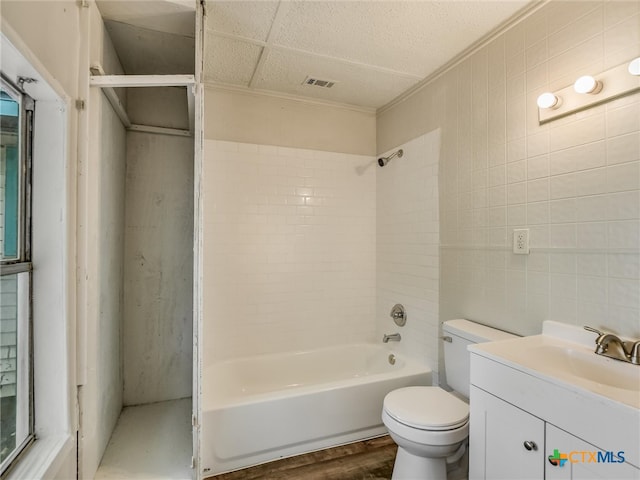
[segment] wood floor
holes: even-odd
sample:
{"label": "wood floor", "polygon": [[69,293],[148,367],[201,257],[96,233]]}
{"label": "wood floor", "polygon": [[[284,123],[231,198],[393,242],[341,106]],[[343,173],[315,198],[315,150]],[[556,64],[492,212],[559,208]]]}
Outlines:
{"label": "wood floor", "polygon": [[259,479],[274,480],[291,480],[295,479],[316,480],[375,480],[390,479],[392,472],[397,447],[388,435],[377,438],[302,455],[296,456],[241,470],[211,477],[207,480],[255,480]]}

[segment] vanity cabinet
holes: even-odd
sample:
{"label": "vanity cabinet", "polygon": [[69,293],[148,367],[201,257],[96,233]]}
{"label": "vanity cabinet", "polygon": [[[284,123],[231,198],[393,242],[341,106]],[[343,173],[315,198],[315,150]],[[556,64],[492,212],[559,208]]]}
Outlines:
{"label": "vanity cabinet", "polygon": [[[508,341],[475,345],[471,348],[470,393],[469,480],[542,480],[605,480],[640,480],[640,436],[637,429],[640,424],[640,409],[617,402],[611,402],[599,395],[594,395],[549,377],[538,376],[536,371],[522,367],[517,363],[504,360],[493,352],[500,348],[504,349]],[[567,458],[563,465],[553,465],[549,457]],[[625,460],[620,462],[619,451]]]}
{"label": "vanity cabinet", "polygon": [[471,390],[470,416],[471,420],[470,439],[470,469],[469,480],[489,479],[493,480],[534,479],[542,479],[544,475],[544,447],[545,425],[544,421],[472,385]]}
{"label": "vanity cabinet", "polygon": [[[470,411],[471,416],[469,480],[511,480],[515,479],[576,480],[640,480],[640,470],[629,464],[620,462],[617,456],[618,451],[607,452],[477,387],[472,385]],[[566,458],[562,465],[553,465],[549,458]]]}
{"label": "vanity cabinet", "polygon": [[[553,465],[547,460],[545,464],[545,480],[585,480],[640,479],[640,470],[627,463],[622,463],[619,458],[614,457],[619,451],[605,452],[593,445],[552,425],[547,422],[545,431],[546,447],[547,456],[554,455],[554,450],[567,455],[567,460],[562,467]],[[597,460],[600,455],[601,462]]]}

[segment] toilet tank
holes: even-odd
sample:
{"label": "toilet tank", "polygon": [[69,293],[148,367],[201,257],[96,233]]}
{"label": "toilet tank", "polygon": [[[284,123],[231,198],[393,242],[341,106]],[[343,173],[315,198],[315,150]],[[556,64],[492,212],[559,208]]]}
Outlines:
{"label": "toilet tank", "polygon": [[444,364],[447,384],[455,391],[462,394],[465,398],[469,398],[470,378],[470,355],[466,347],[471,344],[515,338],[517,336],[512,334],[463,319],[456,319],[443,322],[444,344]]}

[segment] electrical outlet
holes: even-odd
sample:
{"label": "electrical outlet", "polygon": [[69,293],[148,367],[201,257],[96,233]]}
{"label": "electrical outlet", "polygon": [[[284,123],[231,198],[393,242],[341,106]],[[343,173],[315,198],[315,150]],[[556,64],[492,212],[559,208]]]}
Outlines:
{"label": "electrical outlet", "polygon": [[513,234],[513,254],[529,254],[529,229],[514,229]]}

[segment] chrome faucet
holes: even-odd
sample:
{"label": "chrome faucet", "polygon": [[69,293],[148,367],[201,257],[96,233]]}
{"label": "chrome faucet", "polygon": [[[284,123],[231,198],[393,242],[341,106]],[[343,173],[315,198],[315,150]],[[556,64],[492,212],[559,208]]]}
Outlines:
{"label": "chrome faucet", "polygon": [[631,363],[636,365],[640,365],[640,341],[636,341],[633,345],[631,349],[630,361]]}
{"label": "chrome faucet", "polygon": [[[640,341],[633,342],[631,341],[624,341],[614,334],[600,331],[592,327],[584,326],[585,330],[598,334],[598,336],[595,341],[596,347],[595,352],[596,354],[638,365],[640,365]],[[617,347],[610,348],[611,345],[615,345]]]}
{"label": "chrome faucet", "polygon": [[390,340],[395,341],[399,341],[401,340],[401,336],[399,333],[395,333],[393,334],[384,334],[383,339],[383,343],[388,343]]}

